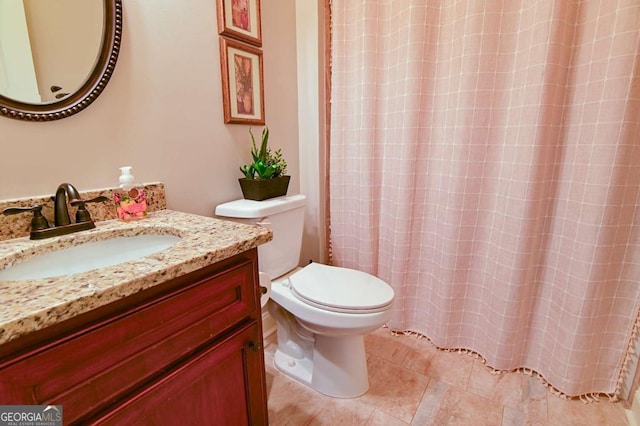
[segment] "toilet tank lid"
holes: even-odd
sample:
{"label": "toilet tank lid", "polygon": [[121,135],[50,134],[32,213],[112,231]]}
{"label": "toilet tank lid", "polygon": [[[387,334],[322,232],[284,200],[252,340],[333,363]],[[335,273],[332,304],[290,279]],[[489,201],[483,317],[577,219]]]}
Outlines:
{"label": "toilet tank lid", "polygon": [[299,194],[297,195],[278,197],[261,201],[241,199],[221,204],[216,207],[215,212],[216,216],[235,218],[259,218],[287,211],[296,208],[305,206],[306,196]]}

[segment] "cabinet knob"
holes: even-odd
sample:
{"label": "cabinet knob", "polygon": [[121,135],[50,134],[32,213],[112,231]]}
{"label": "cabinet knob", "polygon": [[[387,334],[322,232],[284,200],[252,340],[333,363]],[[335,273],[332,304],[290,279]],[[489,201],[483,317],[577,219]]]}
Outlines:
{"label": "cabinet knob", "polygon": [[262,344],[261,342],[251,341],[248,346],[249,346],[249,348],[256,352],[259,352],[262,348]]}

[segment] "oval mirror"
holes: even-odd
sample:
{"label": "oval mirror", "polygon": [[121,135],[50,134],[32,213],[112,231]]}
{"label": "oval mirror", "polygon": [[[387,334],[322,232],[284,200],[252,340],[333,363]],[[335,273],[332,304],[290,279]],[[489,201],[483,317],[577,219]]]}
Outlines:
{"label": "oval mirror", "polygon": [[47,121],[59,119],[73,115],[90,105],[103,91],[113,72],[119,52],[122,33],[122,0],[0,0],[0,116],[31,121]]}

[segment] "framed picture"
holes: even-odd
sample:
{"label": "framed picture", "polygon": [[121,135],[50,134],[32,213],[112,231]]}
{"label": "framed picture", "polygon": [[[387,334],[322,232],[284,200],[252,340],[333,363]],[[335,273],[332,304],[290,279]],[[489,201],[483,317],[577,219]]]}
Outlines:
{"label": "framed picture", "polygon": [[224,119],[225,123],[252,124],[265,125],[263,78],[262,50],[220,37],[221,67],[223,99]]}
{"label": "framed picture", "polygon": [[262,46],[261,27],[260,0],[217,0],[217,6],[218,26],[219,34],[225,36],[243,41],[258,46]]}

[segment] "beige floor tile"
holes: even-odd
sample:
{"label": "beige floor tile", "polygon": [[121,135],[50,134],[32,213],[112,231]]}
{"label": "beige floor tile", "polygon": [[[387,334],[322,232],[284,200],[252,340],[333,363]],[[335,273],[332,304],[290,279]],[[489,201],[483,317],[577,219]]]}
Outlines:
{"label": "beige floor tile", "polygon": [[411,346],[402,364],[404,367],[423,374],[427,374],[431,367],[432,358],[442,353],[432,344],[427,339],[421,338],[417,338],[413,336],[403,336],[404,339],[409,339]]}
{"label": "beige floor tile", "polygon": [[505,406],[503,413],[503,419],[502,426],[550,426],[550,424],[544,420],[539,417],[529,415],[514,408],[509,407]]}
{"label": "beige floor tile", "polygon": [[474,426],[494,426],[502,424],[502,416],[503,406],[496,402],[479,396],[442,382],[431,380],[411,425],[422,426],[432,425],[443,426],[447,425]]}
{"label": "beige floor tile", "polygon": [[286,425],[297,426],[306,425],[310,423],[315,416],[331,404],[330,398],[326,397],[291,379],[279,373],[267,373],[268,404],[269,422],[270,426],[282,426]]}
{"label": "beige floor tile", "polygon": [[403,364],[404,367],[411,370],[428,376],[433,379],[456,386],[462,389],[466,389],[470,378],[473,365],[475,359],[469,355],[455,352],[446,352],[438,349],[426,339],[417,339],[413,338],[413,344]]}
{"label": "beige floor tile", "polygon": [[551,394],[548,395],[549,418],[549,423],[555,426],[624,426],[628,425],[624,409],[621,403],[611,403],[605,400],[597,402],[585,404],[579,400],[566,400]]}
{"label": "beige floor tile", "polygon": [[402,421],[410,422],[418,406],[430,379],[421,374],[410,371],[391,362],[369,354],[368,363],[370,387],[367,393],[357,399]]}
{"label": "beige floor tile", "polygon": [[436,425],[547,426],[627,426],[624,409],[620,403],[612,404],[606,401],[589,404],[561,399],[549,393],[537,379],[517,373],[494,376],[477,360],[467,355],[438,351],[429,341],[411,336],[393,336],[384,328],[373,333],[365,338],[370,380],[370,390],[360,398],[339,400],[327,397],[285,376],[273,366],[273,357],[276,347],[275,334],[265,341],[265,356],[270,424],[274,426],[338,425],[399,426],[410,424],[418,426]]}
{"label": "beige floor tile", "polygon": [[400,365],[404,360],[411,349],[412,345],[412,341],[409,336],[399,335],[394,335],[386,328],[380,328],[365,336],[365,348],[367,353],[372,354],[378,357],[395,363]]}
{"label": "beige floor tile", "polygon": [[366,425],[368,420],[373,414],[374,408],[361,402],[347,399],[331,399],[313,418],[309,425],[312,426],[361,425]]}
{"label": "beige floor tile", "polygon": [[373,414],[371,416],[368,420],[365,426],[406,426],[410,423],[406,423],[382,411],[378,410],[374,410]]}
{"label": "beige floor tile", "polygon": [[474,362],[471,376],[469,382],[468,390],[480,396],[491,399],[524,414],[529,418],[537,418],[543,422],[547,422],[547,396],[548,392],[544,385],[536,378],[520,373],[493,374],[481,361],[476,359]]}

